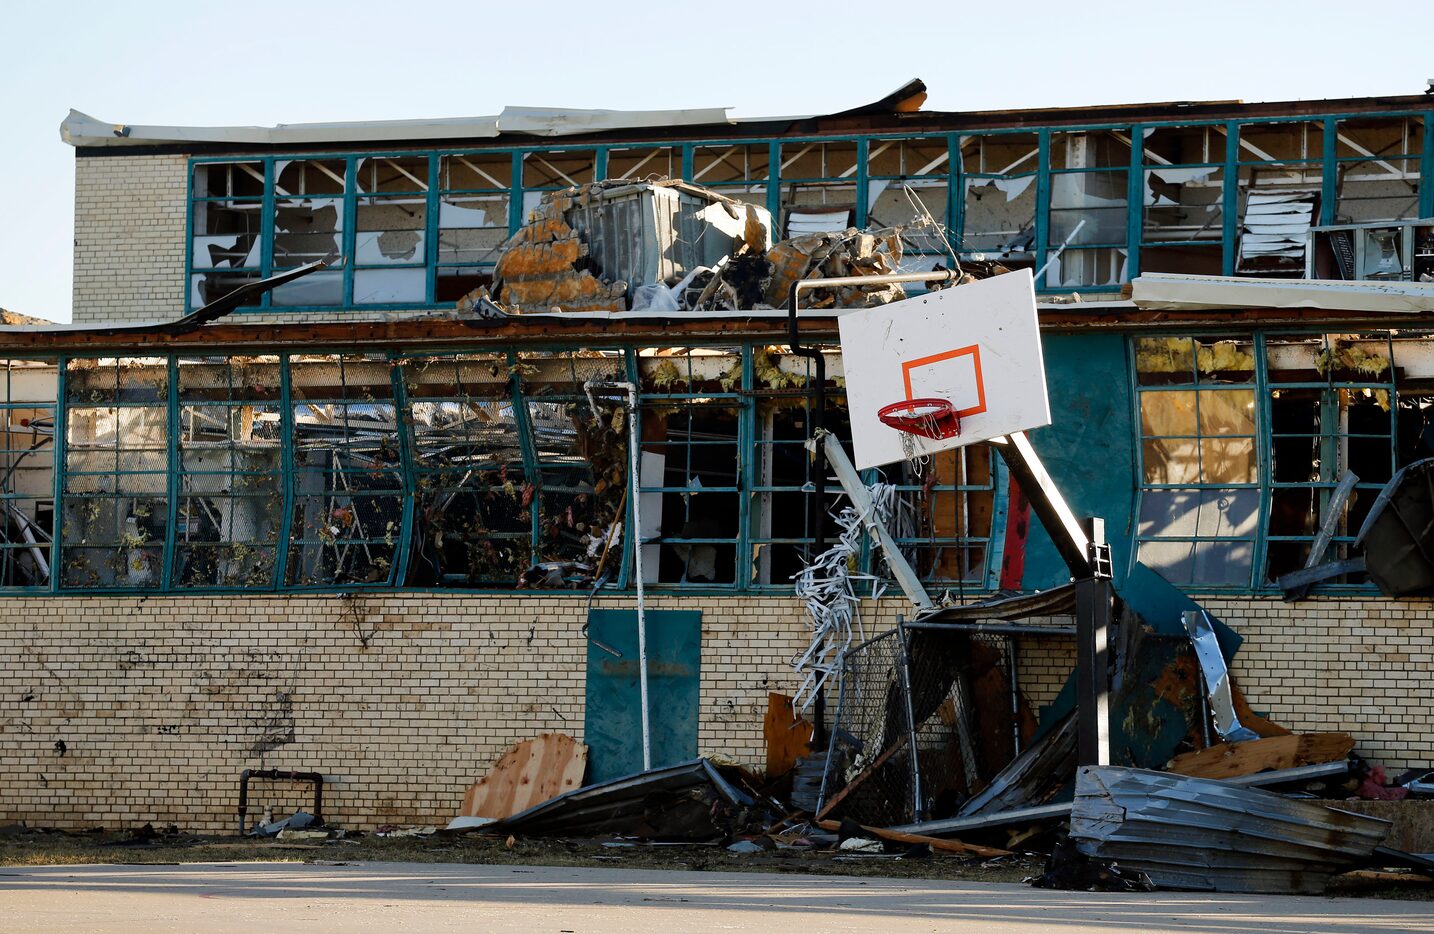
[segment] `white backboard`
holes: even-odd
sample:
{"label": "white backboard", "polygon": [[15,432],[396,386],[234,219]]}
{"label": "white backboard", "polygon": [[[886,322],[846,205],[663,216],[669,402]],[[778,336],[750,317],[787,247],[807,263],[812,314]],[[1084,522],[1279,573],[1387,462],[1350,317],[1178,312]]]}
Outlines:
{"label": "white backboard", "polygon": [[932,397],[951,401],[960,416],[960,433],[956,437],[938,440],[912,437],[914,454],[931,454],[1051,423],[1031,271],[1021,270],[867,309],[854,310],[838,317],[856,468],[865,469],[906,459],[901,432],[882,423],[876,415],[884,405],[908,399]]}

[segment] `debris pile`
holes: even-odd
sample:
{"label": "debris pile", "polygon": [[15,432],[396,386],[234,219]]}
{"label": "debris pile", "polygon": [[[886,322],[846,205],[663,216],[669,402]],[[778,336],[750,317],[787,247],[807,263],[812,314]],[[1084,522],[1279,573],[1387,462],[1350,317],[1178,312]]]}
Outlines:
{"label": "debris pile", "polygon": [[[491,286],[481,287],[458,301],[458,312],[480,316],[543,311],[642,311],[665,312],[771,309],[784,307],[794,282],[810,279],[887,275],[900,271],[903,227],[806,233],[773,244],[773,221],[766,209],[729,198],[719,192],[679,180],[654,178],[645,181],[607,180],[548,193],[524,226],[501,247]],[[864,307],[898,300],[906,296],[899,283],[877,283],[815,290],[809,307]]]}

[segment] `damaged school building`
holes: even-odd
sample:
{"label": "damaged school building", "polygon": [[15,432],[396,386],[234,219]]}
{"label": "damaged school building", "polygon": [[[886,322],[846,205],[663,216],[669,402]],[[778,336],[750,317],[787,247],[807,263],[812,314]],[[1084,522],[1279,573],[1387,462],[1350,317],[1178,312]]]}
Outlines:
{"label": "damaged school building", "polygon": [[[1052,421],[1029,439],[1076,515],[1103,518],[1119,610],[1111,641],[1144,699],[1112,698],[1113,762],[1150,768],[1216,743],[1201,680],[1186,613],[1219,623],[1237,711],[1260,735],[1349,733],[1355,752],[1390,775],[1434,765],[1434,620],[1426,529],[1417,528],[1391,568],[1356,538],[1395,473],[1434,455],[1434,159],[1434,103],[1424,96],[1250,104],[1226,101],[963,113],[923,111],[924,86],[917,81],[872,104],[825,116],[732,120],[723,109],[638,112],[508,109],[493,117],[260,127],[133,127],[70,112],[60,130],[77,154],[73,324],[1,327],[0,588],[2,818],[58,827],[172,822],[194,832],[232,829],[241,771],[321,772],[327,816],[355,828],[446,820],[471,781],[512,745],[549,732],[587,744],[587,783],[639,772],[636,614],[646,612],[651,766],[707,757],[763,770],[770,693],[793,696],[824,752],[883,732],[853,721],[852,676],[838,688],[843,652],[881,652],[897,631],[914,679],[918,721],[961,683],[957,733],[927,770],[924,798],[864,805],[885,824],[951,817],[1072,709],[1071,573],[1001,455],[984,443],[862,472],[890,541],[950,629],[894,628],[924,619],[810,440],[815,428],[850,439],[837,313],[1028,271],[1034,278]],[[277,812],[307,803],[307,787],[255,786]],[[948,269],[927,283],[849,280]],[[1000,595],[1025,601],[989,613],[965,607]],[[1140,639],[1165,649],[1131,660]],[[1311,565],[1314,581],[1276,582]]]}

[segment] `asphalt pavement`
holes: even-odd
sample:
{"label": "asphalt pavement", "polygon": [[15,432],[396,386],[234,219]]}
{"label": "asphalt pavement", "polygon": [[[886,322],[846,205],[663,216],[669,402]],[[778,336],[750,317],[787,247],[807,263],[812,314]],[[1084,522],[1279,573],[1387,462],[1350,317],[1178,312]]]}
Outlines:
{"label": "asphalt pavement", "polygon": [[965,934],[1059,934],[1167,932],[1210,934],[1380,934],[1434,931],[1434,902],[1277,896],[1050,892],[1012,884],[747,873],[400,863],[215,863],[211,864],[0,867],[0,930],[65,934],[204,932],[210,934],[449,931],[632,934],[696,931],[829,932],[961,932]]}

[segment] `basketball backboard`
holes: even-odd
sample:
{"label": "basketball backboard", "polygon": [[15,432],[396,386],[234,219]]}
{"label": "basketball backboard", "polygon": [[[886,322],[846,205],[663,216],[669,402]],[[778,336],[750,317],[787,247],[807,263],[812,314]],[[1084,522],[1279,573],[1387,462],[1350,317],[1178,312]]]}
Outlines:
{"label": "basketball backboard", "polygon": [[[930,454],[1050,424],[1050,418],[1031,272],[1022,270],[876,307],[845,312],[838,319],[856,468],[877,467],[906,459],[910,450],[914,455]],[[959,436],[937,440],[906,434],[881,422],[877,411],[893,402],[922,398],[948,399],[961,419]]]}

